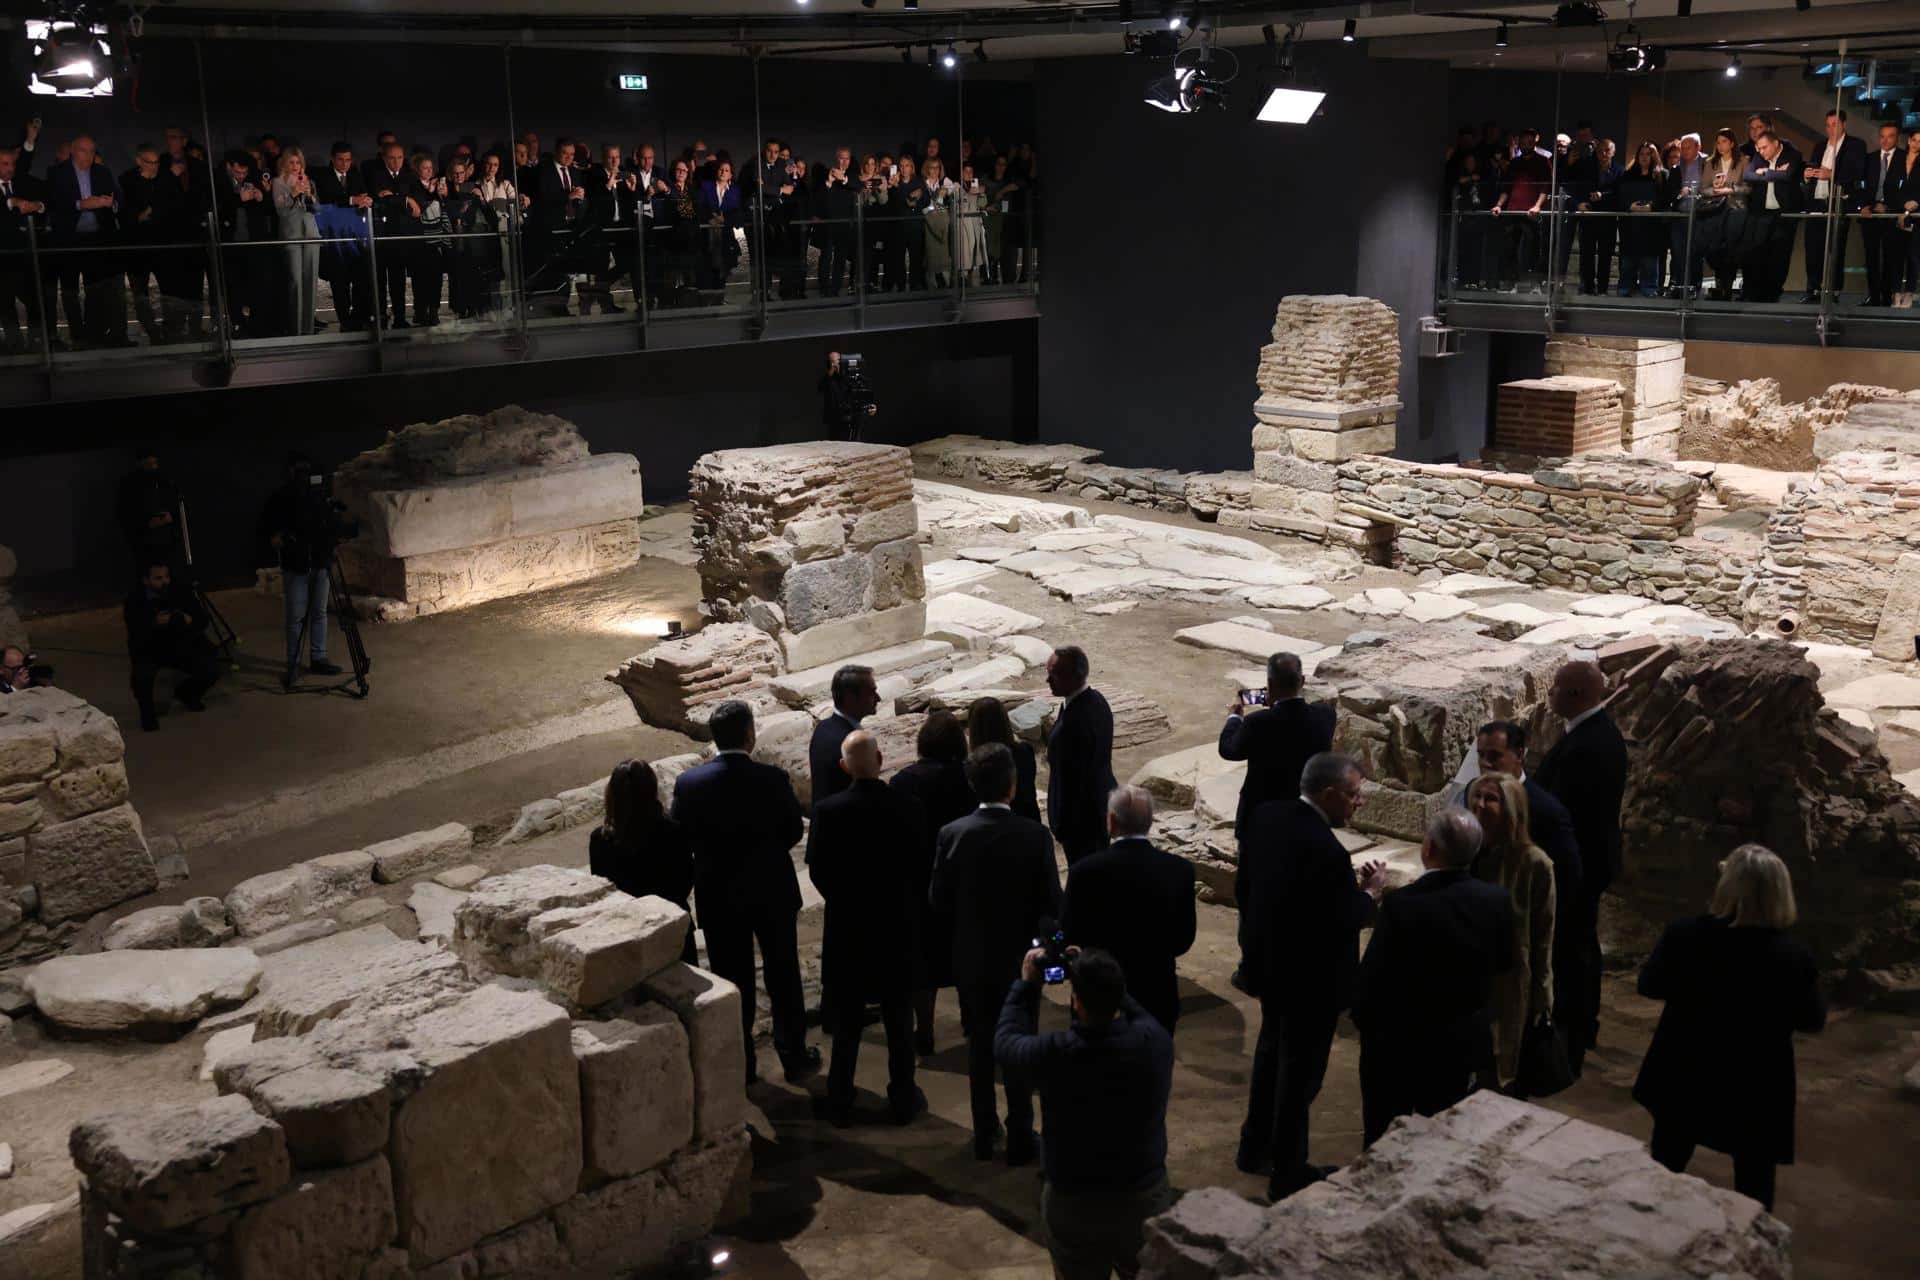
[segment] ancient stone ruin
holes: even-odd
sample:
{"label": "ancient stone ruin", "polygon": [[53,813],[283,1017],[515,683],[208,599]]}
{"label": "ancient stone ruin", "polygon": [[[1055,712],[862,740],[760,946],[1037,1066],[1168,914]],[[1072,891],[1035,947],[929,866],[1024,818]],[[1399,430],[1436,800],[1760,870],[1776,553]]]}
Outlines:
{"label": "ancient stone ruin", "polygon": [[1382,1276],[1531,1280],[1546,1275],[1649,1276],[1783,1280],[1792,1275],[1789,1229],[1750,1199],[1660,1167],[1636,1139],[1484,1090],[1435,1117],[1403,1117],[1352,1165],[1266,1209],[1217,1187],[1190,1192],[1168,1213],[1150,1221],[1140,1274],[1153,1280],[1191,1280],[1236,1276],[1311,1276],[1327,1280],[1370,1280]]}
{"label": "ancient stone ruin", "polygon": [[155,889],[159,877],[138,815],[130,802],[122,736],[114,719],[64,690],[38,687],[0,698],[0,886],[0,952],[22,943],[28,930],[84,917]]}
{"label": "ancient stone ruin", "polygon": [[374,610],[380,618],[403,619],[579,580],[628,567],[640,555],[637,525],[643,506],[641,474],[632,454],[591,454],[575,426],[558,418],[509,405],[484,415],[466,415],[404,427],[380,446],[342,464],[335,476],[335,493],[361,525],[361,535],[340,548],[342,566],[356,591],[379,597]]}
{"label": "ancient stone ruin", "polygon": [[1505,382],[1498,387],[1490,451],[1501,456],[1526,459],[1565,458],[1596,452],[1618,452],[1621,448],[1621,393],[1612,379],[1563,375]]}
{"label": "ancient stone ruin", "polygon": [[1620,389],[1620,415],[1617,447],[1633,455],[1669,459],[1677,458],[1686,380],[1684,342],[1647,339],[1566,336],[1547,341],[1543,368],[1546,374],[1606,379]]}
{"label": "ancient stone ruin", "polygon": [[[267,976],[252,1042],[224,1053],[211,1070],[221,1096],[203,1103],[97,1115],[73,1129],[70,1152],[83,1177],[82,1227],[89,1277],[494,1276],[616,1275],[661,1265],[674,1247],[707,1235],[718,1220],[742,1212],[750,1167],[739,994],[729,983],[679,962],[689,916],[661,899],[628,897],[587,873],[541,865],[480,881],[456,908],[451,947],[401,942],[379,926],[330,940],[331,949]],[[196,954],[243,961],[260,970],[250,951],[229,948]]]}
{"label": "ancient stone ruin", "polygon": [[1848,383],[1836,384],[1802,402],[1783,401],[1777,379],[1764,378],[1728,383],[1687,376],[1679,450],[1682,458],[1732,462],[1787,471],[1808,470],[1816,463],[1815,440],[1829,429],[1847,421],[1855,408],[1882,399],[1916,400],[1920,393],[1902,393],[1891,388]]}
{"label": "ancient stone ruin", "polygon": [[1920,801],[1893,779],[1871,733],[1825,710],[1817,669],[1798,648],[1778,639],[1732,642],[1645,643],[1644,654],[1620,677],[1611,708],[1630,744],[1632,768],[1622,819],[1626,852],[1623,897],[1650,921],[1665,921],[1697,908],[1710,895],[1721,857],[1741,842],[1758,841],[1779,854],[1791,870],[1802,917],[1795,932],[1827,962],[1868,966],[1909,961],[1920,947],[1920,914],[1913,895],[1920,878]]}

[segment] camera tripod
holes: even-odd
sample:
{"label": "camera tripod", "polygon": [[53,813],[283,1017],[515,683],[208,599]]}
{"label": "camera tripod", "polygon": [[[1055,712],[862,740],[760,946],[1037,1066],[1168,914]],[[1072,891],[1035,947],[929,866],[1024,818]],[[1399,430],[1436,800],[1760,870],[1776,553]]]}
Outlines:
{"label": "camera tripod", "polygon": [[208,620],[210,633],[216,650],[231,669],[238,670],[239,665],[234,656],[234,647],[240,642],[237,633],[201,585],[194,563],[186,501],[178,498],[177,504],[185,580],[204,617]]}
{"label": "camera tripod", "polygon": [[[336,550],[330,558],[328,569],[328,607],[330,613],[338,622],[349,653],[349,673],[338,683],[323,687],[322,692],[345,691],[357,699],[365,699],[370,693],[368,678],[371,662],[358,625],[358,619]],[[300,632],[293,649],[295,656],[308,652],[307,643],[313,618],[312,604],[310,600],[307,613],[302,620]],[[283,592],[286,572],[283,567]]]}

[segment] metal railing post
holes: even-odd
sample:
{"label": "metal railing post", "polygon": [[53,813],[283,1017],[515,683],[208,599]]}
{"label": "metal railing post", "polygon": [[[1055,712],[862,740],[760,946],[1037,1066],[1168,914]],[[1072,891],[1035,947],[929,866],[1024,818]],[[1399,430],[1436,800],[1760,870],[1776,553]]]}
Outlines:
{"label": "metal railing post", "polygon": [[210,211],[206,223],[209,247],[209,265],[208,276],[210,293],[209,308],[220,342],[222,362],[230,369],[235,365],[232,334],[232,318],[228,313],[228,301],[225,277],[225,265],[222,260],[219,236],[217,211]]}
{"label": "metal railing post", "polygon": [[52,358],[56,324],[54,301],[46,289],[40,262],[35,215],[26,215],[21,219],[26,229],[31,282],[34,291],[33,304],[29,309],[30,317],[38,314],[43,360],[43,368],[48,384],[48,397],[52,399],[54,366]]}
{"label": "metal railing post", "polygon": [[853,264],[855,291],[854,325],[856,329],[864,328],[866,309],[866,284],[865,279],[866,247],[864,220],[864,187],[856,196],[853,228],[855,240]]}
{"label": "metal railing post", "polygon": [[1698,193],[1688,200],[1686,212],[1686,232],[1684,238],[1684,283],[1680,291],[1679,324],[1679,335],[1684,338],[1693,302],[1701,287],[1701,273],[1692,255],[1698,204]]}
{"label": "metal railing post", "polygon": [[[645,349],[649,320],[649,300],[648,296],[646,247],[648,218],[641,213],[640,207],[636,205],[636,251],[632,276],[641,341],[640,346]],[[650,189],[641,195],[646,207],[651,207],[651,194]]]}
{"label": "metal railing post", "polygon": [[[522,248],[524,231],[522,209],[526,193],[521,190],[521,173],[515,165],[512,176],[514,198],[510,200],[503,276],[510,294],[506,301],[511,310],[519,355],[524,359],[527,349],[527,306],[525,273]],[[516,140],[511,60],[512,45],[503,45],[503,81],[506,97],[508,137],[507,156],[503,158],[503,165],[512,164],[513,145]],[[529,164],[538,165],[539,157],[529,155]]]}

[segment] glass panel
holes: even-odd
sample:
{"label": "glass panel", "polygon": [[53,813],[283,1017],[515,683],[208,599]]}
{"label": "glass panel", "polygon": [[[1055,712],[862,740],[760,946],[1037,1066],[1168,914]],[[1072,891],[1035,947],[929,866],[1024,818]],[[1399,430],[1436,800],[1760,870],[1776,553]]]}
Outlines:
{"label": "glass panel", "polygon": [[[213,334],[204,314],[204,251],[192,243],[159,240],[135,244],[89,243],[94,237],[81,233],[37,244],[40,306],[26,308],[29,332],[40,329],[42,315],[52,332],[56,362],[67,364],[96,364],[102,361],[194,355],[209,349]],[[22,257],[16,297],[23,303],[30,302],[34,262]]]}

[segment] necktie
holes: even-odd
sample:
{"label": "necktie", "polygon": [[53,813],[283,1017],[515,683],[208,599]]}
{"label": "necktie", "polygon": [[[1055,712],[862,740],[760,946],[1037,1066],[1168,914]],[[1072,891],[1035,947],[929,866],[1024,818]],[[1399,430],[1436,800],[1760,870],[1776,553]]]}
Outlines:
{"label": "necktie", "polygon": [[10,181],[0,181],[0,204],[12,198]]}

